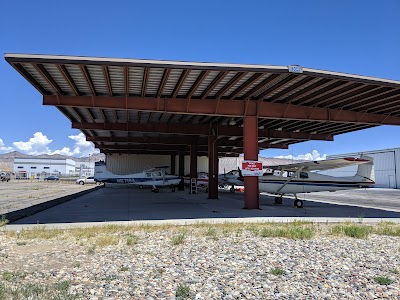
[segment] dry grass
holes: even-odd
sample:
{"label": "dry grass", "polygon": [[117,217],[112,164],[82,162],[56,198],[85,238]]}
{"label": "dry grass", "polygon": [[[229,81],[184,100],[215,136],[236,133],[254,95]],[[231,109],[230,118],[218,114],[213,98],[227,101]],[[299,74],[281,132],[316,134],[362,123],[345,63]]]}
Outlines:
{"label": "dry grass", "polygon": [[7,235],[24,241],[34,239],[57,239],[64,240],[68,239],[79,241],[82,245],[87,242],[92,243],[100,247],[111,245],[115,245],[121,242],[122,244],[131,245],[138,244],[140,233],[158,233],[162,234],[167,233],[172,235],[171,241],[173,245],[183,243],[187,235],[202,237],[215,240],[225,237],[234,236],[239,237],[245,233],[249,233],[256,236],[267,237],[278,237],[294,239],[310,239],[316,236],[329,236],[361,238],[366,238],[371,234],[394,236],[400,236],[400,224],[383,222],[375,225],[370,225],[348,222],[336,224],[319,224],[311,222],[296,221],[292,222],[236,223],[226,223],[218,224],[200,223],[189,225],[180,226],[176,225],[112,225],[67,229],[46,229],[42,226],[38,226],[32,229],[17,231],[5,231]]}

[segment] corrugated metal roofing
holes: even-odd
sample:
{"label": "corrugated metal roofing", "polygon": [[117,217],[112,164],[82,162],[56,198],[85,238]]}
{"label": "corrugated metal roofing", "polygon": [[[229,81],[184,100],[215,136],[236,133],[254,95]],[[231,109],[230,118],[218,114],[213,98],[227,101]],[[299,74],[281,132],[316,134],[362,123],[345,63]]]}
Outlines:
{"label": "corrugated metal roofing", "polygon": [[[400,81],[304,68],[301,73],[291,73],[288,66],[280,66],[187,62],[71,56],[19,54],[6,54],[4,58],[43,95],[90,96],[129,96],[142,97],[145,102],[147,97],[166,98],[213,99],[244,100],[251,99],[265,102],[286,103],[312,107],[318,107],[395,116],[400,116]],[[58,107],[72,122],[105,123],[136,123],[140,124],[155,123],[204,124],[228,124],[233,120],[240,127],[243,123],[242,118],[232,118],[224,116],[190,115],[175,114],[158,112],[126,111],[105,108]],[[375,126],[371,124],[354,124],[305,120],[264,119],[259,118],[259,127],[296,132],[323,133],[334,135]],[[86,134],[92,136],[125,136],[123,132],[96,130],[81,130]],[[289,139],[270,139],[270,143],[281,143],[292,144],[300,141]]]}

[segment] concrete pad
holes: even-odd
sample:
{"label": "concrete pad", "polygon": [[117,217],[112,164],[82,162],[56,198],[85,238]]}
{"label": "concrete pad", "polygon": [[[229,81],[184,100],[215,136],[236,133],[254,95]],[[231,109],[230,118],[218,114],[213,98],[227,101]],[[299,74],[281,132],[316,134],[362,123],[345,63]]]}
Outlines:
{"label": "concrete pad", "polygon": [[[156,194],[147,189],[119,188],[102,188],[91,193],[23,219],[17,221],[12,224],[40,224],[73,223],[109,222],[132,221],[139,222],[181,220],[185,222],[192,220],[196,222],[208,220],[232,220],[239,219],[243,221],[250,220],[270,220],[277,218],[284,220],[296,219],[325,220],[334,218],[347,219],[381,220],[386,219],[395,220],[400,217],[400,212],[355,206],[348,206],[310,201],[305,202],[304,208],[293,208],[293,199],[284,197],[282,205],[275,205],[272,196],[260,195],[261,210],[243,210],[243,194],[232,194],[228,192],[220,191],[219,200],[207,199],[207,193],[200,193],[196,195],[191,195],[186,191],[174,193],[165,188]],[[400,208],[400,193],[395,193],[399,203],[396,209]],[[335,193],[329,193],[330,199],[334,199]],[[384,190],[376,194],[383,193],[382,200],[386,197]],[[306,198],[310,198],[311,194],[307,194]],[[390,206],[395,205],[395,200]],[[350,197],[356,197],[355,193]],[[362,199],[358,202],[366,201]]]}

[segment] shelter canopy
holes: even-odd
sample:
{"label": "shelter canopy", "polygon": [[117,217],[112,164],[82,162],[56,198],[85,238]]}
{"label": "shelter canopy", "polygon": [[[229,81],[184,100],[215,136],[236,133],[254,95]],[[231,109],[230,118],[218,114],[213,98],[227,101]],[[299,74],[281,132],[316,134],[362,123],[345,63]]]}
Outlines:
{"label": "shelter canopy", "polygon": [[6,54],[5,59],[43,95],[43,104],[56,106],[72,123],[72,127],[79,129],[105,153],[148,153],[171,154],[177,151],[188,151],[187,146],[195,141],[199,145],[198,154],[207,154],[207,135],[218,134],[218,152],[222,155],[236,155],[243,152],[243,118],[247,116],[258,116],[258,131],[259,148],[286,148],[291,144],[312,139],[317,140],[332,140],[335,135],[380,125],[400,125],[400,81],[391,80],[304,68],[297,66],[275,66],[127,59],[50,55]]}

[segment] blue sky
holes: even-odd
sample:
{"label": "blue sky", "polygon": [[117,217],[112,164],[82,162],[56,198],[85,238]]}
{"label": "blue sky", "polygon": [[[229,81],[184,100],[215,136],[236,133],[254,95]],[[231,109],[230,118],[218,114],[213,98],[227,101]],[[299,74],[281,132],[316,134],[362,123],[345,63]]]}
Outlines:
{"label": "blue sky", "polygon": [[[2,1],[0,12],[0,52],[5,53],[24,53],[78,55],[131,58],[284,65],[297,64],[305,67],[400,80],[400,35],[400,0],[374,1],[370,0],[300,1],[172,1]],[[0,153],[14,149],[27,153],[73,153],[78,156],[90,153],[93,149],[90,144],[85,143],[79,131],[71,128],[70,122],[53,107],[41,106],[41,95],[2,58],[0,62],[0,114],[1,118],[0,137]],[[287,150],[270,150],[261,152],[263,156],[286,155],[302,155],[316,150],[320,155],[360,151],[394,147],[400,147],[400,127],[384,126],[377,128],[336,136],[334,142],[307,142],[294,145]]]}

